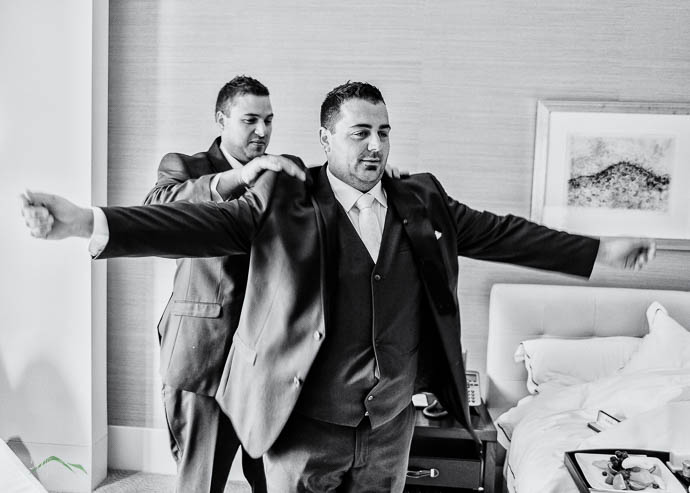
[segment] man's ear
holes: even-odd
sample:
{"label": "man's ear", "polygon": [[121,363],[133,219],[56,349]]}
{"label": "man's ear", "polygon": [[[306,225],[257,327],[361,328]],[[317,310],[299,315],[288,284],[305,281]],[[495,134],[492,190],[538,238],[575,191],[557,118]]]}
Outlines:
{"label": "man's ear", "polygon": [[331,149],[331,133],[328,129],[324,127],[320,127],[319,132],[319,140],[322,147],[326,153],[329,153]]}
{"label": "man's ear", "polygon": [[224,129],[226,116],[225,115],[222,111],[217,111],[215,117],[216,122],[221,129]]}

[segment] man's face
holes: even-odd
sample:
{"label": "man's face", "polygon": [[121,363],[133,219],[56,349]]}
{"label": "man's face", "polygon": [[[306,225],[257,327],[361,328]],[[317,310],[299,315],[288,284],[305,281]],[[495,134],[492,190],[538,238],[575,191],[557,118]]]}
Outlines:
{"label": "man's face", "polygon": [[322,127],[320,131],[320,139],[327,156],[329,168],[334,175],[346,183],[359,190],[365,192],[369,190],[380,180],[385,168],[390,148],[389,138],[390,128],[386,106],[383,102],[375,104],[361,99],[350,99],[341,105],[339,118],[331,131]]}
{"label": "man's face", "polygon": [[221,145],[224,150],[239,161],[245,163],[265,153],[271,137],[273,113],[269,97],[246,94],[235,97],[227,103],[223,112],[216,113],[216,120],[221,130]]}

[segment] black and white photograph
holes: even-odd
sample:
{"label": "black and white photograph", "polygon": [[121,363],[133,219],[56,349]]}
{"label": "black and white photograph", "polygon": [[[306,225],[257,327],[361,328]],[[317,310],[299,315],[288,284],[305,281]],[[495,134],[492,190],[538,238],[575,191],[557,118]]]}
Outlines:
{"label": "black and white photograph", "polygon": [[318,0],[0,0],[0,187],[0,493],[583,493],[627,490],[687,493],[690,481],[690,2],[596,1]]}
{"label": "black and white photograph", "polygon": [[571,232],[611,237],[623,237],[649,234],[660,240],[657,245],[663,249],[690,249],[690,200],[687,190],[690,185],[690,169],[686,164],[690,159],[690,106],[686,103],[657,103],[594,101],[566,101],[542,100],[537,103],[537,123],[535,144],[531,219],[546,225]]}
{"label": "black and white photograph", "polygon": [[651,137],[592,136],[575,134],[569,136],[568,147],[568,160],[570,164],[570,177],[568,181],[568,206],[668,212],[669,207],[669,193],[673,161],[674,138]]}

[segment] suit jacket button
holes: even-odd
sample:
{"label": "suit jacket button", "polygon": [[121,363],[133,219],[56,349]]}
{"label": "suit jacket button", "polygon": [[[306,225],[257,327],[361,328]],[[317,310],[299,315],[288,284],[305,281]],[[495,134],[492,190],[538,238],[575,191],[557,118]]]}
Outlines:
{"label": "suit jacket button", "polygon": [[293,379],[293,384],[296,386],[300,386],[302,382],[301,381],[296,375]]}
{"label": "suit jacket button", "polygon": [[374,277],[374,278],[376,281],[380,281],[382,278],[383,277],[379,274],[375,274]]}
{"label": "suit jacket button", "polygon": [[408,224],[408,220],[407,219],[403,219],[402,222],[405,226],[406,225]]}

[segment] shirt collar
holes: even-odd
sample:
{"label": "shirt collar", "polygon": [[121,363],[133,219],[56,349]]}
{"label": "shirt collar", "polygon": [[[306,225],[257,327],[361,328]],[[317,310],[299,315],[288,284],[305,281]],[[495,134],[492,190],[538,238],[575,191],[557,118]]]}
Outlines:
{"label": "shirt collar", "polygon": [[232,168],[235,169],[242,168],[244,165],[235,158],[225,151],[225,150],[222,146],[222,141],[219,145],[221,152]]}
{"label": "shirt collar", "polygon": [[[328,166],[326,170],[328,179],[335,196],[339,203],[342,205],[346,212],[349,212],[359,198],[363,193],[338,178],[331,172]],[[375,199],[382,207],[387,208],[387,198],[380,180],[368,193],[374,196]]]}

